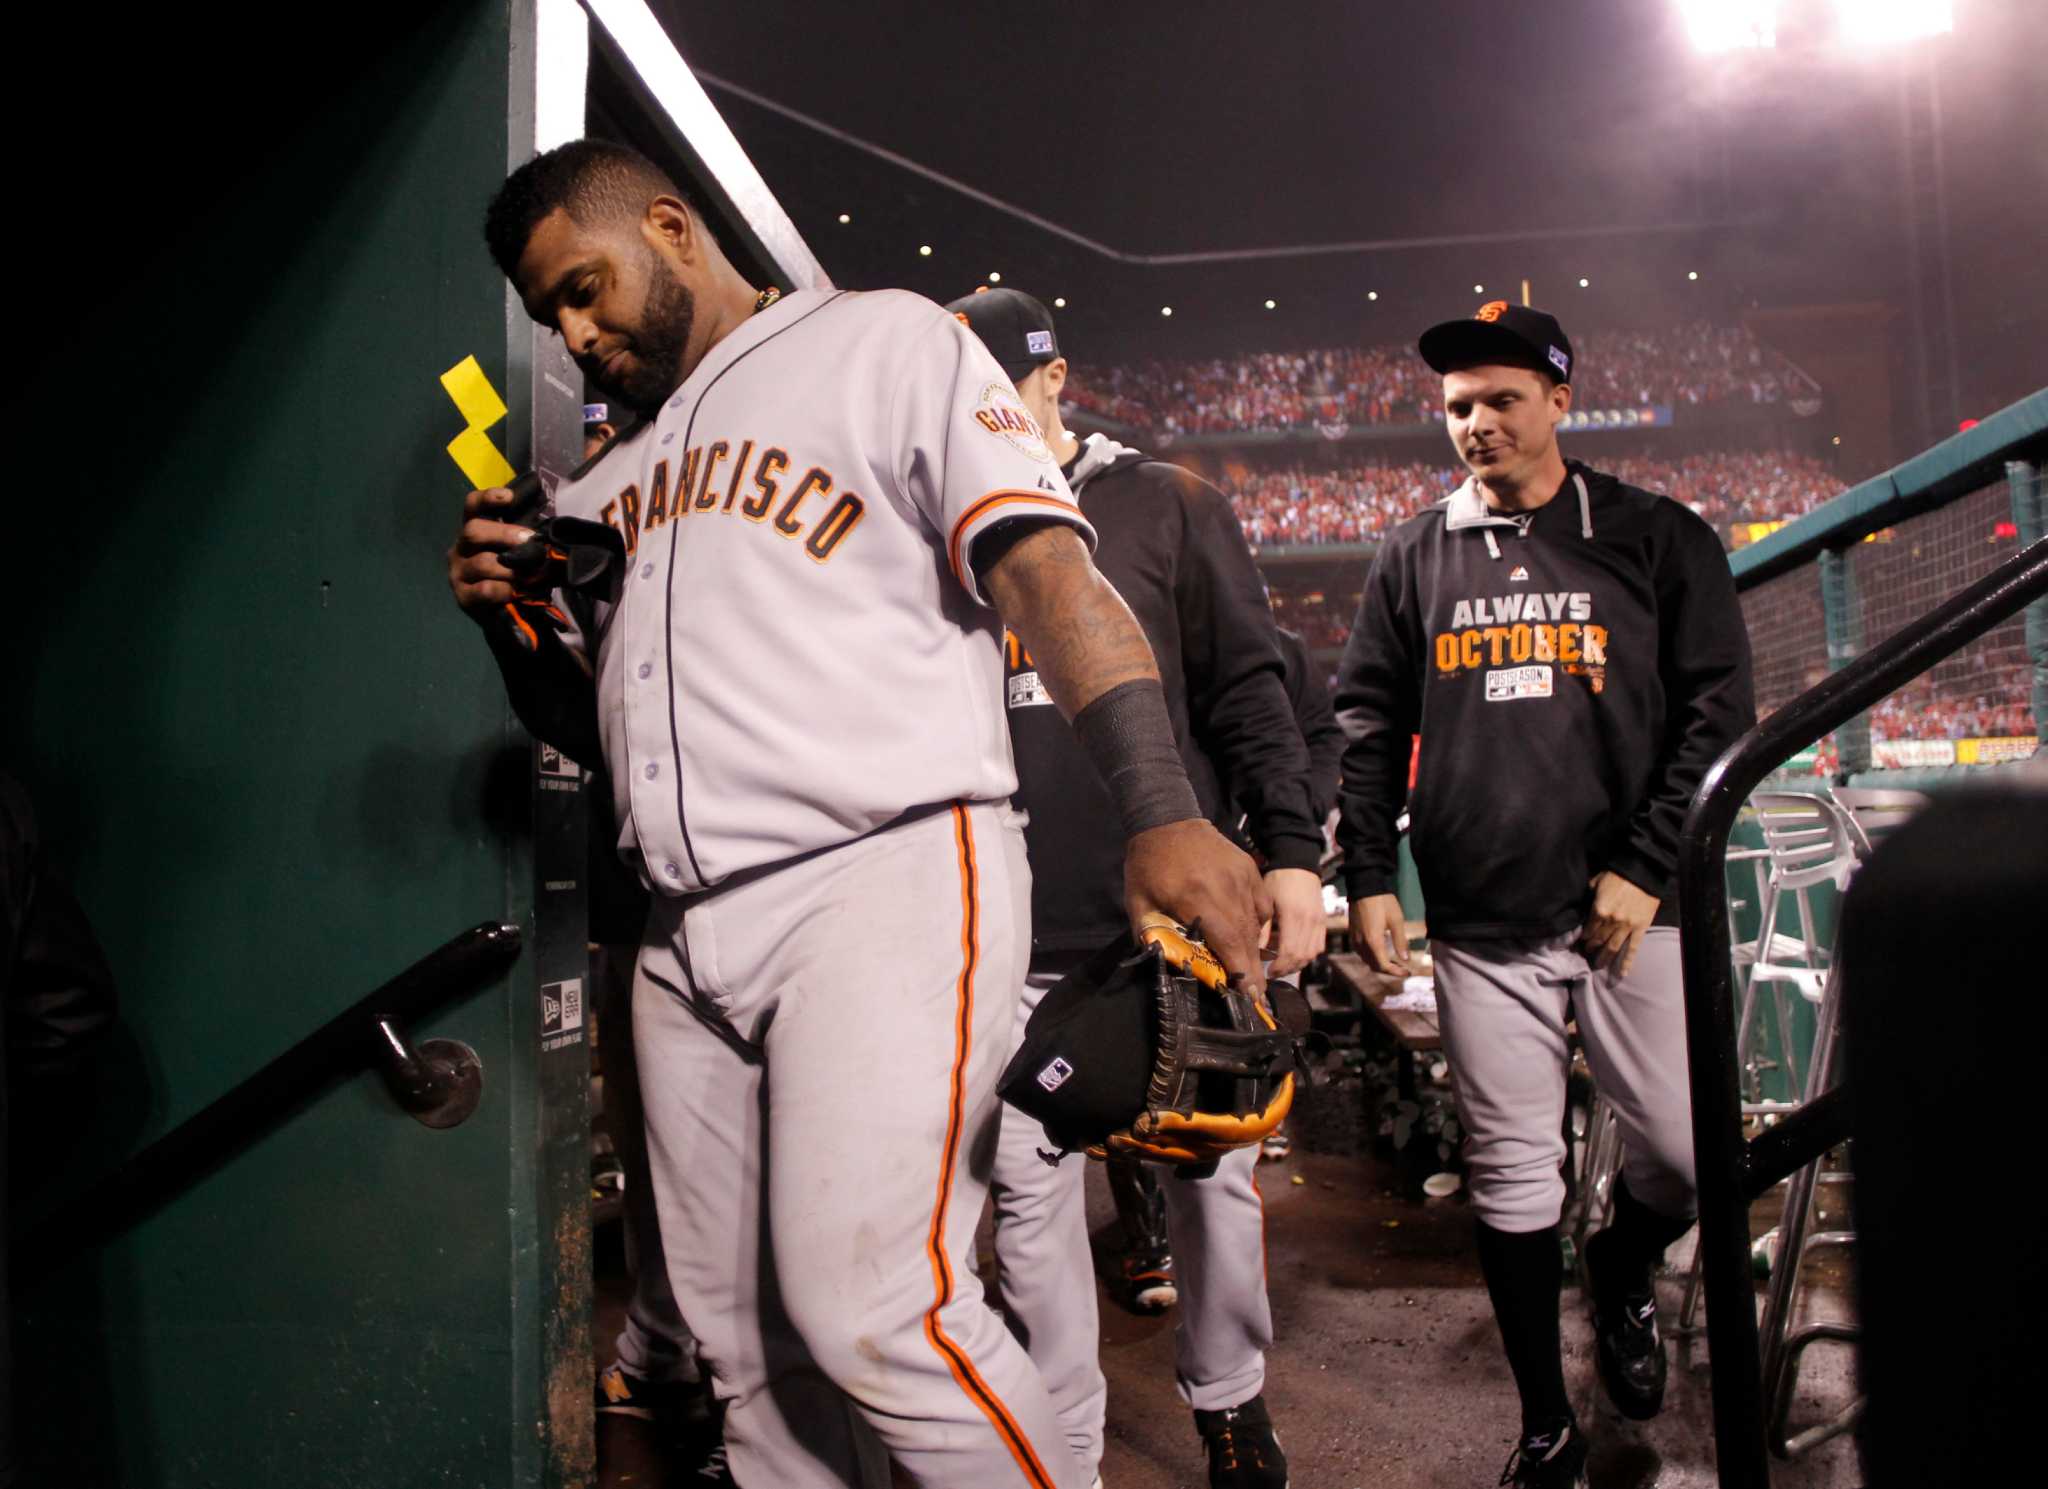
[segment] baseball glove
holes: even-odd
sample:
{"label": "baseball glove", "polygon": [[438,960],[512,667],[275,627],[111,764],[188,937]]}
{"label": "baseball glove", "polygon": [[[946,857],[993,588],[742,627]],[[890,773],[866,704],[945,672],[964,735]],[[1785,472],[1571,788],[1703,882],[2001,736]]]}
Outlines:
{"label": "baseball glove", "polygon": [[1264,1003],[1231,986],[1224,969],[1196,934],[1163,917],[1152,917],[1141,927],[1142,944],[1122,937],[1045,994],[999,1086],[1004,1099],[1041,1122],[1061,1150],[1050,1162],[1074,1150],[1105,1158],[1110,1152],[1196,1169],[1210,1168],[1227,1151],[1256,1144],[1281,1123],[1291,1105],[1298,1040],[1279,1027]]}

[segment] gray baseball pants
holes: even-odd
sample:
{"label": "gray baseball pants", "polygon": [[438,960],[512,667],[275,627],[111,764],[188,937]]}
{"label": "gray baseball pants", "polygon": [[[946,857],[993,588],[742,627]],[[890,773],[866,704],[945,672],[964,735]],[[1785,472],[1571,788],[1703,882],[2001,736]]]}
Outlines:
{"label": "gray baseball pants", "polygon": [[[1038,1154],[1058,1149],[1041,1126],[1013,1109],[1004,1108],[991,1188],[995,1206],[994,1240],[999,1270],[998,1295],[1011,1329],[1043,1376],[1074,1456],[1092,1480],[1103,1453],[1106,1385],[1100,1366],[1098,1295],[1087,1225],[1084,1160],[1072,1156],[1051,1167]],[[1194,1409],[1219,1410],[1241,1404],[1261,1392],[1272,1324],[1266,1286],[1262,1203],[1256,1182],[1257,1145],[1228,1154],[1210,1179],[1190,1180],[1162,1168],[1167,1224],[1180,1296],[1176,1343],[1176,1374],[1180,1395]],[[1039,1001],[1081,958],[1034,962],[1015,1018],[1017,1040]]]}
{"label": "gray baseball pants", "polygon": [[1694,1215],[1696,1200],[1678,930],[1656,926],[1647,931],[1629,978],[1594,969],[1575,947],[1576,932],[1537,940],[1450,942],[1432,939],[1440,1025],[1460,1115],[1469,1134],[1465,1152],[1473,1208],[1487,1225],[1510,1234],[1539,1230],[1559,1222],[1565,1196],[1563,1123],[1569,1055],[1566,1026],[1574,1016],[1597,1089],[1616,1114],[1625,1146],[1622,1167],[1630,1192],[1649,1209],[1674,1219]]}
{"label": "gray baseball pants", "polygon": [[734,1478],[749,1489],[812,1489],[891,1482],[879,1448],[911,1485],[1075,1489],[1085,1486],[1038,1371],[983,1301],[972,1258],[997,1132],[996,1082],[1010,1051],[1028,951],[1029,879],[1020,818],[1003,803],[944,809],[682,901],[658,899],[636,975],[634,1019],[654,1189],[672,1288],[727,1411],[723,1428]]}

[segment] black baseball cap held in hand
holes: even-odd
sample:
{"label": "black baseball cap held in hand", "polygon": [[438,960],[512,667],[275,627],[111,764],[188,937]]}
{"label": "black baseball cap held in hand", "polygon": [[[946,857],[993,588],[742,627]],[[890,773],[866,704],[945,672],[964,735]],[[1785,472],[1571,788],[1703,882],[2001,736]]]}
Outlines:
{"label": "black baseball cap held in hand", "polygon": [[1418,348],[1425,362],[1439,374],[1479,365],[1522,366],[1546,374],[1561,383],[1571,383],[1574,361],[1573,349],[1557,319],[1545,312],[1495,299],[1481,306],[1472,318],[1449,321],[1429,328],[1419,339]]}
{"label": "black baseball cap held in hand", "polygon": [[1032,296],[1013,289],[984,287],[945,306],[982,340],[1014,383],[1038,367],[1060,357],[1052,317],[1045,305]]}

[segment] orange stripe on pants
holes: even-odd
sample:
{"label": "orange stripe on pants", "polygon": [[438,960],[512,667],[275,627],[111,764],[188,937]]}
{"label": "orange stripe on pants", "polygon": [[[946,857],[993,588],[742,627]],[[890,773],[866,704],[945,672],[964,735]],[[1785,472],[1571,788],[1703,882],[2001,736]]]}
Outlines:
{"label": "orange stripe on pants", "polygon": [[978,888],[972,834],[965,808],[957,804],[952,808],[962,881],[962,968],[958,985],[955,1059],[951,1071],[948,1122],[928,1243],[935,1292],[934,1305],[925,1313],[925,1336],[947,1364],[952,1376],[999,1432],[1032,1489],[1055,1489],[1054,1482],[1011,1413],[979,1374],[963,1350],[946,1334],[939,1316],[952,1297],[952,1277],[944,1235],[953,1169],[957,1160],[963,1119],[963,1086],[971,1045],[973,982],[978,956]]}

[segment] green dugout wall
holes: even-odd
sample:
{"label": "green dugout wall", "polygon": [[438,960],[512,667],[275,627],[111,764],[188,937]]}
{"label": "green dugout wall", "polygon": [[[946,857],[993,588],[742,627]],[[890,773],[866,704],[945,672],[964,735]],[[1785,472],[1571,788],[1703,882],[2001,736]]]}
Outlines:
{"label": "green dugout wall", "polygon": [[[7,373],[8,518],[21,608],[0,672],[0,766],[25,782],[119,978],[123,1029],[61,1107],[13,1110],[15,1246],[39,1255],[16,1275],[15,1375],[27,1482],[66,1486],[555,1486],[587,1483],[591,1469],[587,1073],[574,984],[585,975],[580,772],[537,748],[511,718],[485,647],[448,598],[442,564],[467,486],[444,448],[464,426],[437,377],[473,354],[511,410],[489,435],[515,465],[572,466],[580,454],[580,379],[552,339],[529,326],[481,246],[481,209],[510,165],[585,128],[585,108],[695,180],[742,259],[784,286],[820,282],[818,269],[639,1],[475,0],[436,7],[335,12],[271,33],[227,20],[145,20],[95,71],[95,122],[23,141],[12,263],[23,352]],[[64,1205],[441,943],[484,921],[518,925],[524,946],[509,970],[468,985],[411,1034],[464,1040],[482,1062],[482,1104],[461,1126],[436,1131],[411,1120],[367,1061],[308,1087],[209,1173],[93,1247],[47,1223]],[[102,43],[55,15],[21,47],[74,59]]]}

